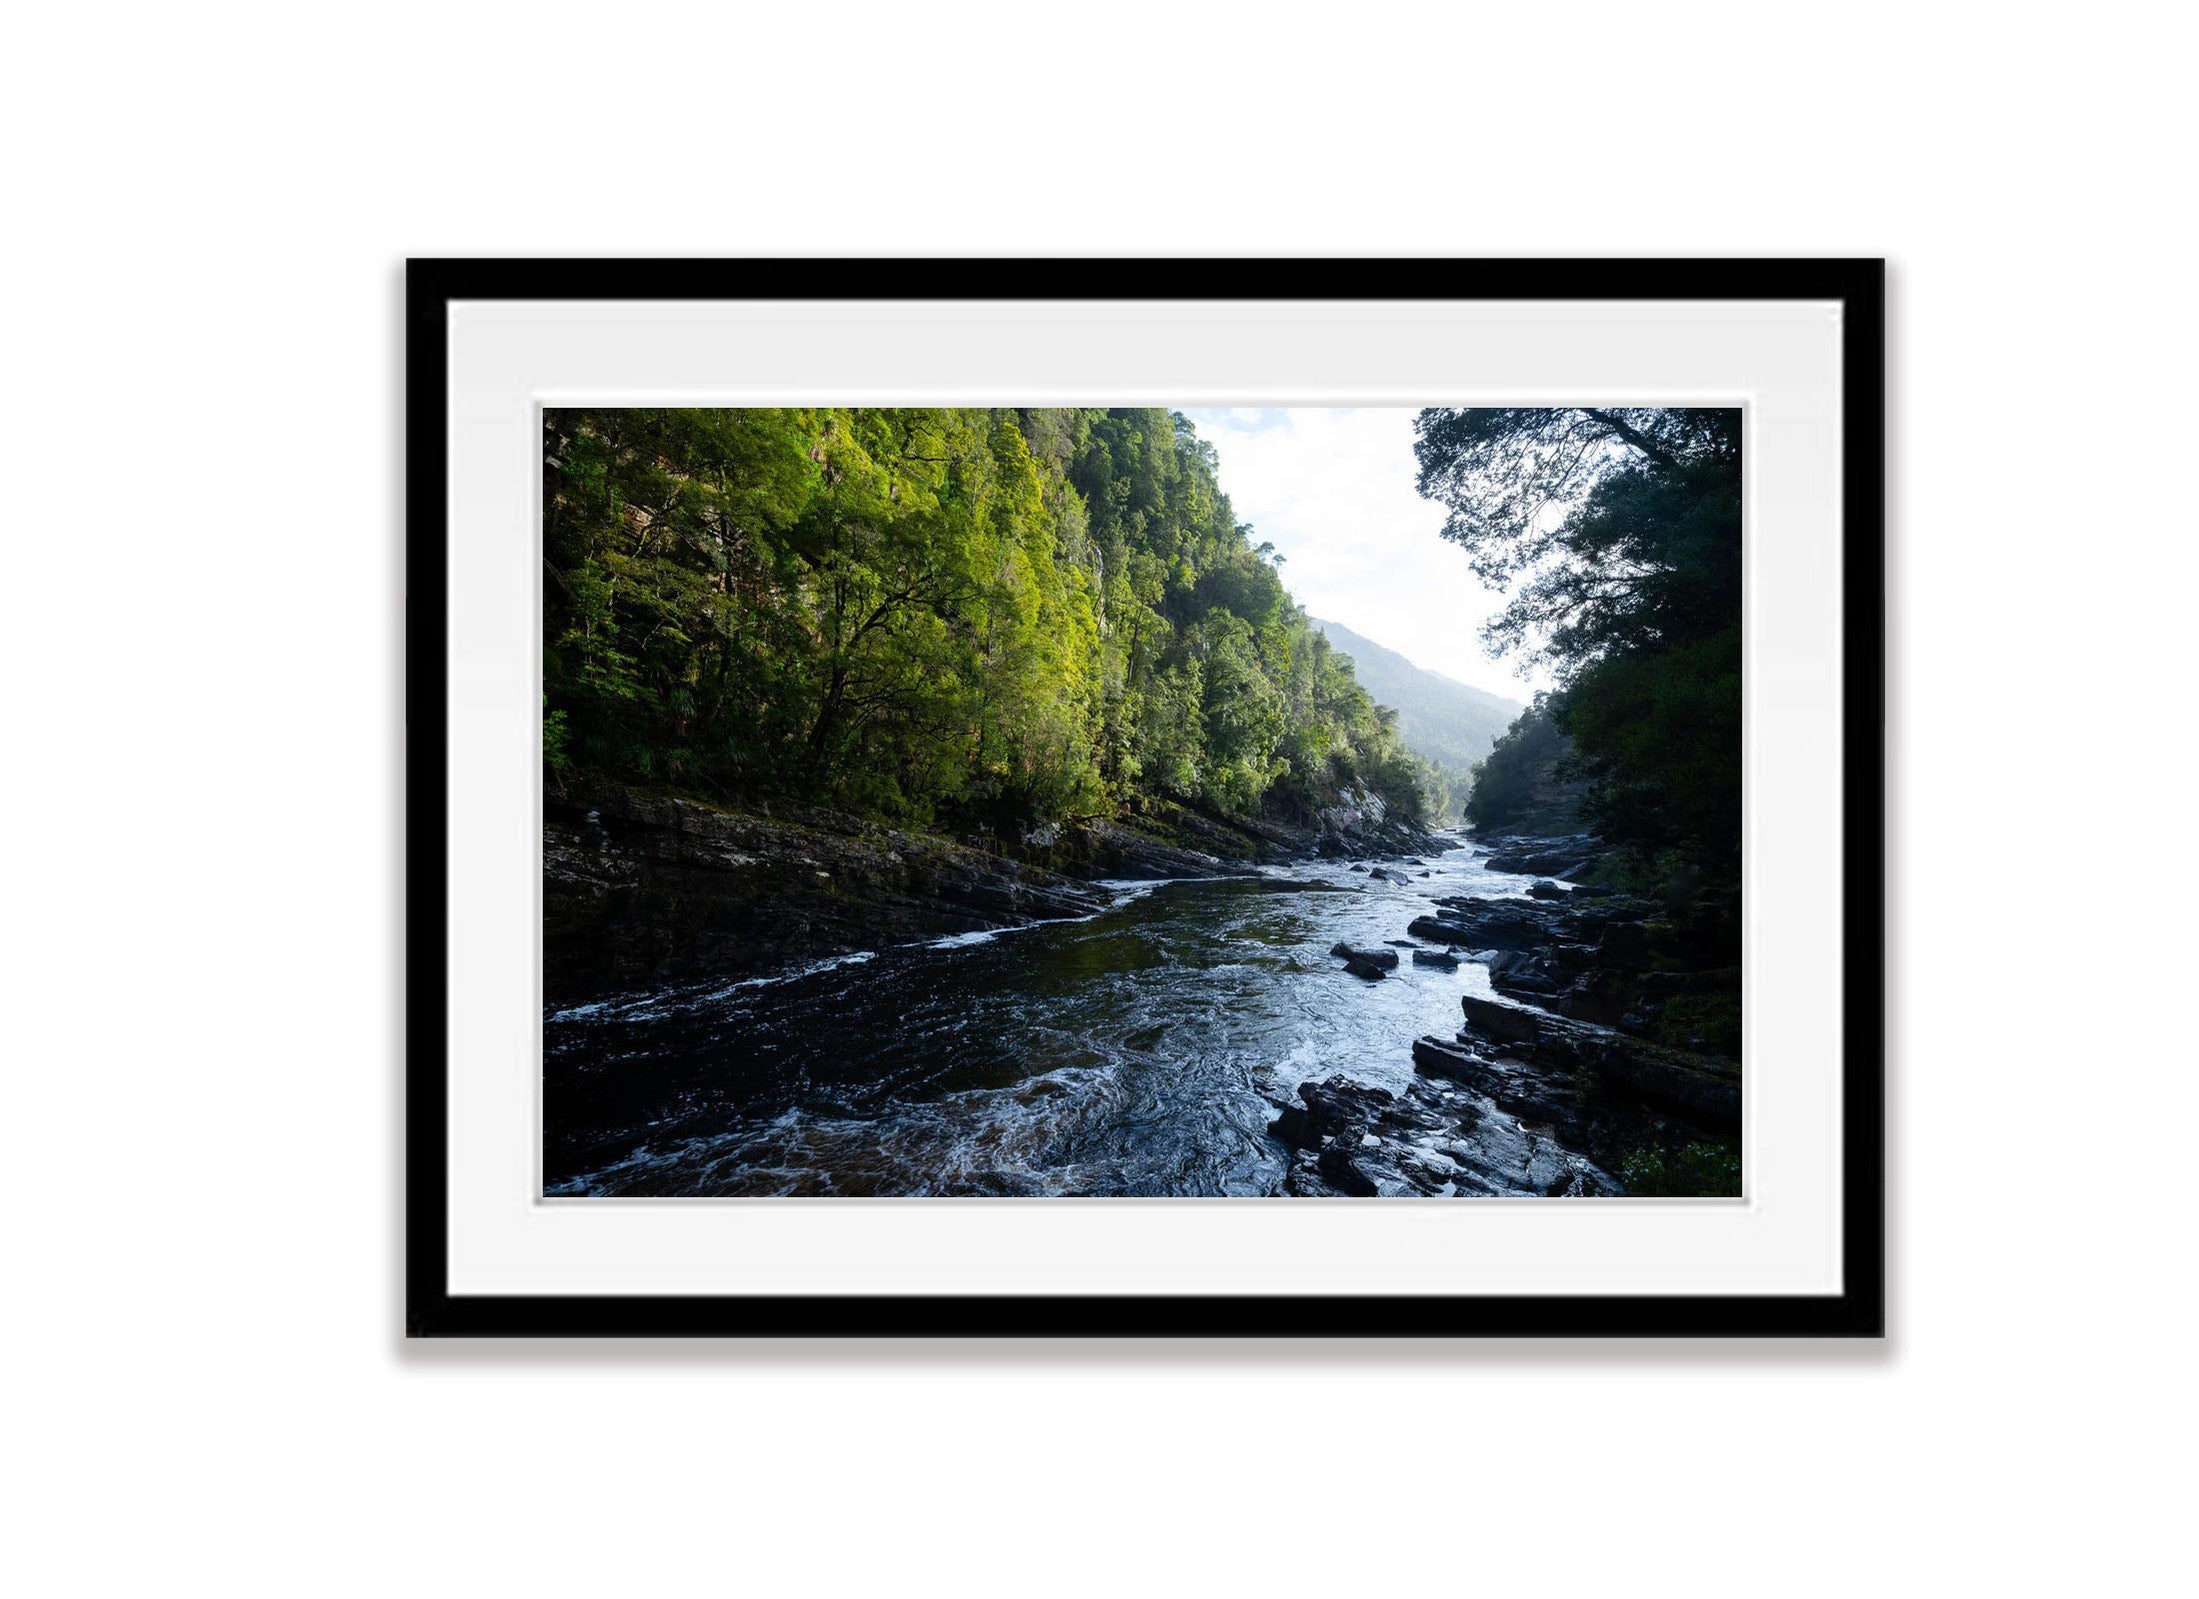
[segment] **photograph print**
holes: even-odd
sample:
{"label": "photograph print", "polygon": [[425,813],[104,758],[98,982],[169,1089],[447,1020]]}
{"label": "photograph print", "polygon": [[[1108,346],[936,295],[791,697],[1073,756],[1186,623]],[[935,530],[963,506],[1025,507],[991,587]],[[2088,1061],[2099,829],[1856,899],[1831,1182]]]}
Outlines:
{"label": "photograph print", "polygon": [[552,1201],[639,1198],[1718,1199],[1742,1194],[1742,412],[1736,408],[546,408],[542,414],[543,1197]]}

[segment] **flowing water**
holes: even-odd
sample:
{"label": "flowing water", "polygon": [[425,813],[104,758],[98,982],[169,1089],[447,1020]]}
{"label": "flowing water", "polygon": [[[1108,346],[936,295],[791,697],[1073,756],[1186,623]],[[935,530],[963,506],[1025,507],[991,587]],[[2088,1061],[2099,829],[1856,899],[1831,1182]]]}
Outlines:
{"label": "flowing water", "polygon": [[[1458,1029],[1461,993],[1490,994],[1485,967],[1466,961],[1454,971],[1412,964],[1404,929],[1440,895],[1521,896],[1532,879],[1484,870],[1477,850],[1428,855],[1403,887],[1326,861],[1218,880],[1115,884],[1116,903],[1097,916],[840,957],[790,975],[664,990],[550,1013],[545,1028],[545,1193],[555,1195],[1265,1195],[1285,1172],[1289,1154],[1265,1129],[1301,1082],[1340,1072],[1396,1091],[1412,1080],[1411,1040]],[[1400,966],[1380,983],[1353,977],[1327,951],[1337,942],[1399,948]]]}

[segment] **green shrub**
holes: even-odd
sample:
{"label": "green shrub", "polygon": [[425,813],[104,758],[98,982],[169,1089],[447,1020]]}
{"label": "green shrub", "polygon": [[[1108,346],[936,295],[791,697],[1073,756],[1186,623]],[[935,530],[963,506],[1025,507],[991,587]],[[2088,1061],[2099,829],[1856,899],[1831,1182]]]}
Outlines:
{"label": "green shrub", "polygon": [[1739,994],[1731,992],[1707,992],[1672,996],[1650,1030],[1657,1041],[1676,1048],[1697,1050],[1736,1059],[1740,1058],[1742,1014]]}
{"label": "green shrub", "polygon": [[1742,1190],[1740,1151],[1737,1147],[1707,1143],[1690,1143],[1672,1150],[1647,1145],[1632,1152],[1624,1160],[1619,1174],[1627,1195],[1639,1197],[1740,1197]]}

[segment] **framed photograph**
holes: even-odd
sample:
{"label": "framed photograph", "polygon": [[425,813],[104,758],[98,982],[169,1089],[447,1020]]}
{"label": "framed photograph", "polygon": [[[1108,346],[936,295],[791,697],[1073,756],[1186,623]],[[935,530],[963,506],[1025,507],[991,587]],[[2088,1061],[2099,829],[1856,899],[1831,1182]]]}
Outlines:
{"label": "framed photograph", "polygon": [[1875,260],[415,261],[408,266],[408,1332],[437,1335],[1878,1335],[1883,1331],[1883,264]]}

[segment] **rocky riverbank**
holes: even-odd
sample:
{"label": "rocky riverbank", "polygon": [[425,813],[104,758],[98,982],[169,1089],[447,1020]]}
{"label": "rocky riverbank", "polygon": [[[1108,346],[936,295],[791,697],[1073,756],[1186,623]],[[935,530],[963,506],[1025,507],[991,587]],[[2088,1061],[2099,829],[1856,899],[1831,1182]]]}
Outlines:
{"label": "rocky riverbank", "polygon": [[1260,1090],[1275,1111],[1269,1131],[1289,1163],[1271,1191],[1285,1195],[1565,1195],[1731,1191],[1739,1183],[1739,972],[1733,961],[1735,906],[1699,893],[1682,901],[1595,885],[1599,846],[1592,838],[1478,840],[1478,867],[1516,876],[1484,888],[1476,864],[1429,861],[1460,842],[1397,823],[1374,806],[1340,804],[1304,825],[1212,817],[1168,805],[1012,840],[943,838],[786,806],[762,815],[609,784],[572,782],[545,802],[545,990],[553,1008],[694,978],[739,980],[803,969],[827,958],[1099,914],[1120,901],[1124,881],[1242,877],[1255,867],[1345,856],[1378,905],[1398,893],[1396,937],[1386,938],[1379,913],[1327,952],[1351,980],[1388,991],[1421,969],[1480,964],[1489,982],[1469,984],[1455,1030],[1376,1046],[1411,1056],[1374,1083],[1337,1071]]}
{"label": "rocky riverbank", "polygon": [[[1293,1195],[1462,1194],[1613,1195],[1630,1191],[1693,1192],[1737,1188],[1741,1100],[1737,907],[1711,894],[1679,905],[1560,880],[1590,874],[1601,849],[1591,837],[1492,841],[1484,866],[1499,872],[1558,874],[1535,881],[1526,899],[1451,896],[1407,927],[1416,964],[1464,957],[1485,964],[1499,999],[1462,996],[1463,1025],[1453,1037],[1426,1035],[1412,1045],[1416,1082],[1402,1095],[1339,1076],[1303,1084],[1271,1125],[1270,1134],[1300,1151],[1278,1192]],[[1358,975],[1380,981],[1389,968],[1371,952],[1339,946],[1332,953]]]}
{"label": "rocky riverbank", "polygon": [[1112,902],[1106,881],[1219,877],[1314,856],[1398,855],[1453,847],[1452,842],[1386,813],[1379,797],[1348,790],[1306,823],[1215,817],[1157,801],[1121,818],[1043,829],[1025,837],[950,839],[788,805],[748,812],[587,778],[570,778],[544,801],[544,995],[553,1005],[691,976],[737,977],[790,969],[824,957],[962,934],[1093,915]]}

